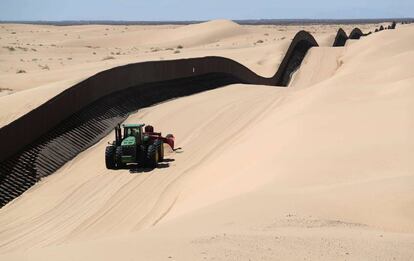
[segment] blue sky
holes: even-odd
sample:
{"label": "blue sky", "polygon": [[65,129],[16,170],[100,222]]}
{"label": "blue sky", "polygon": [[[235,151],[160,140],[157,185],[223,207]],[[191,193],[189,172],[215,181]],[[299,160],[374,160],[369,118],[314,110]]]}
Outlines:
{"label": "blue sky", "polygon": [[188,20],[231,19],[275,19],[298,18],[338,19],[349,18],[392,18],[413,17],[414,0],[343,0],[339,1],[315,0],[310,1],[300,0],[256,0],[252,1],[242,0],[206,0],[202,1],[192,0],[155,0],[151,1],[143,0],[0,0],[0,20],[128,20],[143,21]]}

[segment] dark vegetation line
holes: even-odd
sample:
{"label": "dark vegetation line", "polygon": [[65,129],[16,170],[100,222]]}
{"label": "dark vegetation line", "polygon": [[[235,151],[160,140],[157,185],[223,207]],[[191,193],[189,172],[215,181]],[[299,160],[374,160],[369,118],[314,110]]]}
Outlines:
{"label": "dark vegetation line", "polygon": [[[414,18],[382,18],[364,19],[359,19],[250,19],[232,20],[241,25],[297,25],[328,24],[332,25],[337,24],[372,24],[397,22],[398,23],[410,23],[414,22]],[[206,22],[209,20],[199,20],[177,21],[172,20],[170,21],[134,21],[112,20],[63,20],[59,21],[37,20],[0,20],[0,23],[8,24],[12,23],[27,24],[54,25],[59,26],[84,25],[157,25],[186,25]]]}

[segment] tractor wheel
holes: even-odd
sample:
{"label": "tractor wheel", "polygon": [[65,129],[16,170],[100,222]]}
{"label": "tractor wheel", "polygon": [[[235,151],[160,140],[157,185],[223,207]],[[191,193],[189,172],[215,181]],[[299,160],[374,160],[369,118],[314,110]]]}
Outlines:
{"label": "tractor wheel", "polygon": [[147,163],[149,167],[151,167],[155,168],[157,165],[159,161],[159,155],[157,147],[156,148],[155,144],[153,144],[148,146],[147,155]]}
{"label": "tractor wheel", "polygon": [[120,146],[116,148],[115,155],[115,160],[117,168],[122,168],[126,166],[124,165],[126,164],[122,163],[122,146],[121,148]]}
{"label": "tractor wheel", "polygon": [[172,138],[173,138],[175,137],[171,134],[167,134],[166,137],[167,139]]}
{"label": "tractor wheel", "polygon": [[146,165],[145,164],[147,157],[146,158],[147,153],[145,152],[147,152],[146,147],[145,145],[139,145],[137,153],[137,163],[142,165]]}
{"label": "tractor wheel", "polygon": [[115,146],[107,146],[105,152],[105,160],[106,168],[109,169],[114,169],[116,168],[115,161]]}
{"label": "tractor wheel", "polygon": [[162,162],[164,159],[164,144],[162,140],[156,140],[154,144],[155,144],[158,150],[159,156],[159,162]]}

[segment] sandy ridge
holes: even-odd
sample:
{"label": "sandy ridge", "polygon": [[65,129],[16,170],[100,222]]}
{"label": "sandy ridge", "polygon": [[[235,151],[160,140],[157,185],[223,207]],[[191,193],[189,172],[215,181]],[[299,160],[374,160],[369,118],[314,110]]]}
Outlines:
{"label": "sandy ridge", "polygon": [[214,259],[295,260],[306,258],[318,260],[348,259],[353,260],[411,260],[413,256],[413,201],[412,127],[412,96],[413,27],[402,27],[398,30],[375,34],[360,41],[350,41],[345,48],[312,48],[305,58],[289,88],[274,88],[270,86],[234,85],[175,100],[144,109],[129,117],[128,122],[143,122],[152,124],[162,131],[175,133],[185,152],[169,155],[169,167],[136,173],[127,170],[107,171],[102,161],[102,152],[111,135],[77,157],[58,171],[0,210],[2,253],[0,260],[88,259],[111,260],[115,259],[174,260]]}

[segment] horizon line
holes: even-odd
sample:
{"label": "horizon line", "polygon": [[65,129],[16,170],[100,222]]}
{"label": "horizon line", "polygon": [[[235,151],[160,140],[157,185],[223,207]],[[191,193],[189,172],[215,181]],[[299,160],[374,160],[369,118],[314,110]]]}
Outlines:
{"label": "horizon line", "polygon": [[274,24],[278,22],[282,24],[309,23],[322,23],[349,22],[374,23],[385,22],[391,22],[414,21],[413,17],[396,18],[388,17],[389,18],[342,18],[341,19],[335,18],[325,18],[321,19],[313,18],[276,18],[240,19],[221,19],[199,20],[113,20],[97,19],[87,20],[83,19],[79,20],[0,20],[0,24],[15,23],[28,24],[32,23],[37,24],[48,24],[55,25],[62,24],[66,25],[77,24],[100,24],[105,25],[118,24],[122,25],[124,23],[145,25],[146,24],[188,24],[212,21],[217,20],[230,20],[238,23],[255,24],[265,24],[269,22]]}

